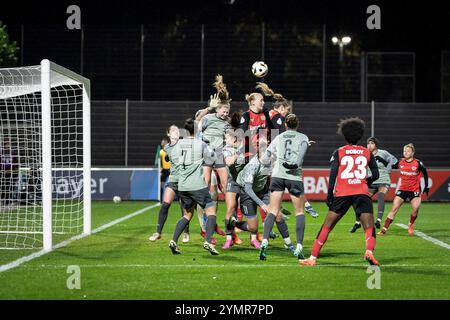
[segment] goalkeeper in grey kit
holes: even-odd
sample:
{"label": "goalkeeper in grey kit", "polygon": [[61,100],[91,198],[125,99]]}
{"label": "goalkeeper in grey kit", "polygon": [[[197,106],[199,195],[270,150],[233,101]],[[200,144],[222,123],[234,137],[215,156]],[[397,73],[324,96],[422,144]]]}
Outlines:
{"label": "goalkeeper in grey kit", "polygon": [[184,215],[177,223],[173,237],[169,244],[173,254],[179,254],[181,253],[178,247],[177,242],[179,237],[192,218],[195,206],[198,204],[205,212],[207,216],[206,227],[206,237],[203,248],[207,250],[213,255],[219,254],[211,242],[212,237],[216,223],[216,216],[215,201],[212,200],[207,185],[203,176],[203,163],[205,158],[213,160],[215,156],[213,151],[202,141],[194,138],[194,133],[195,123],[193,119],[186,119],[184,127],[190,135],[179,141],[172,152],[178,153],[179,176],[178,187],[181,203],[184,210]]}
{"label": "goalkeeper in grey kit", "polygon": [[[378,216],[374,226],[379,229],[380,229],[385,207],[385,196],[389,189],[391,182],[390,177],[390,173],[394,164],[397,163],[398,159],[387,151],[378,148],[380,144],[379,140],[375,137],[370,137],[367,141],[367,147],[374,157],[376,161],[378,167],[379,173],[379,178],[375,181],[369,186],[369,190],[372,194],[372,196],[378,193],[377,197],[378,203]],[[354,225],[349,232],[353,233],[362,226],[357,216],[357,218]],[[371,176],[370,171],[368,176]]]}

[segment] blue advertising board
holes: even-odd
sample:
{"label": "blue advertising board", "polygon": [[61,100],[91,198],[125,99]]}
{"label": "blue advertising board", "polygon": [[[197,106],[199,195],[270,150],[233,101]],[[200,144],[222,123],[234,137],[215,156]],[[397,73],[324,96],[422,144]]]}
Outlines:
{"label": "blue advertising board", "polygon": [[[159,194],[159,171],[155,168],[136,168],[128,169],[93,168],[91,171],[91,194],[92,200],[110,200],[115,196],[119,196],[124,200],[158,200]],[[53,172],[53,199],[58,199],[77,198],[82,191],[83,181],[81,171],[58,170]]]}

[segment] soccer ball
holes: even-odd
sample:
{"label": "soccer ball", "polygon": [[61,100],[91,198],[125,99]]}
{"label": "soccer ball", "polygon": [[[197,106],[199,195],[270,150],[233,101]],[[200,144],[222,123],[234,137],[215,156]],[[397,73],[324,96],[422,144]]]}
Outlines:
{"label": "soccer ball", "polygon": [[261,78],[267,75],[268,71],[268,66],[262,61],[258,61],[252,64],[252,72],[256,77]]}
{"label": "soccer ball", "polygon": [[120,196],[114,196],[113,198],[113,202],[116,203],[120,203],[121,201],[121,200]]}

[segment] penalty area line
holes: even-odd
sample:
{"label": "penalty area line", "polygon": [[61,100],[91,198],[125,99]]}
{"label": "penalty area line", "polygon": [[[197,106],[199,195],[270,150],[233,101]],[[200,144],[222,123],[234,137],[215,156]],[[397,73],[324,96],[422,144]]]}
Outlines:
{"label": "penalty area line", "polygon": [[[53,246],[52,251],[41,250],[30,255],[23,257],[4,265],[0,265],[0,273],[14,268],[24,263],[32,260],[36,258],[40,257],[57,249],[64,247],[73,242],[81,239],[88,236],[87,234],[81,234],[64,241]],[[112,221],[97,228],[91,231],[90,235],[98,233],[110,227],[120,223],[136,216],[144,212],[152,209],[160,205],[160,203],[156,203],[156,204],[149,206],[132,213],[125,216]]]}
{"label": "penalty area line", "polygon": [[[420,231],[414,230],[414,234],[419,237],[427,241],[431,242],[436,245],[448,249],[450,249],[450,245],[440,240],[434,238]],[[397,224],[399,223],[395,224],[399,227],[407,230],[408,228],[408,226],[403,224]]]}

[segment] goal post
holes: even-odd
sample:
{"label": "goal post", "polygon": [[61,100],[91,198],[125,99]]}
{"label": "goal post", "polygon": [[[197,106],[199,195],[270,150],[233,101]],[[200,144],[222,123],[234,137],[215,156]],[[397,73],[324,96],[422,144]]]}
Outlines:
{"label": "goal post", "polygon": [[[0,69],[0,152],[2,164],[2,175],[0,181],[0,249],[30,249],[41,248],[47,251],[51,250],[55,242],[63,240],[66,235],[91,234],[91,197],[90,80],[79,75],[44,58],[39,66]],[[9,149],[3,145],[10,145]]]}

